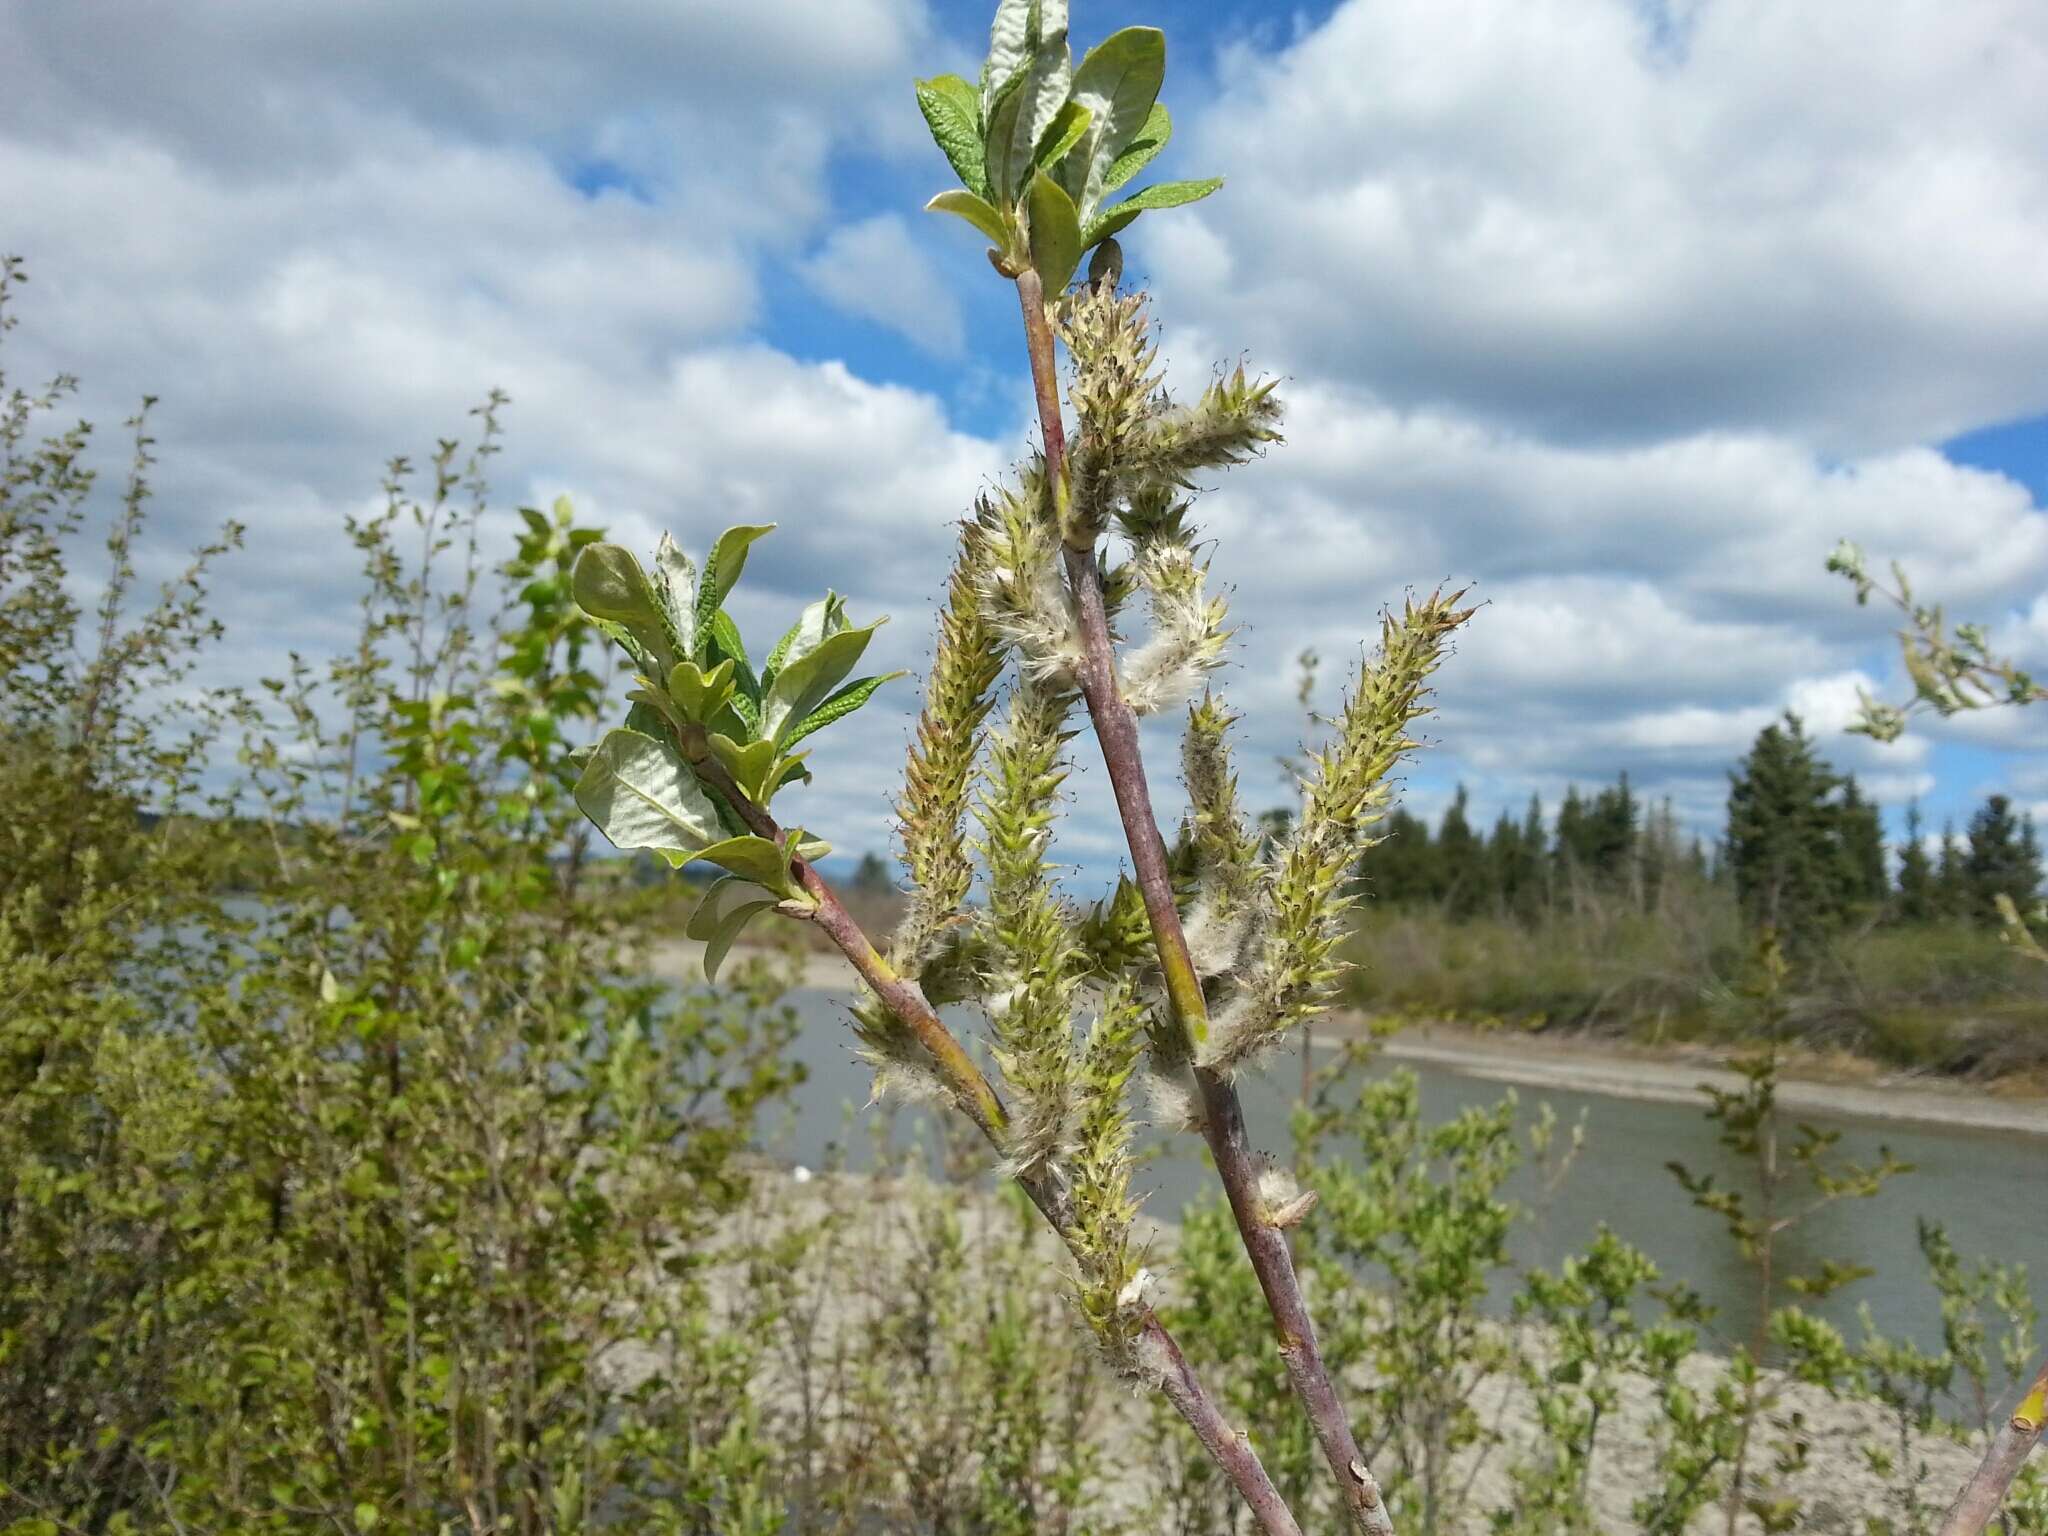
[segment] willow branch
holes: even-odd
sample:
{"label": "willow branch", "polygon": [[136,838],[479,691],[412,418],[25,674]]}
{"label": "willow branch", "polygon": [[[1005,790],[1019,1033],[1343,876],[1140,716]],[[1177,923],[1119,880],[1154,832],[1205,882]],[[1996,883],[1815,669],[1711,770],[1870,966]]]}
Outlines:
{"label": "willow branch", "polygon": [[[832,887],[806,859],[792,859],[792,873],[816,905],[811,917],[888,1009],[915,1034],[958,1103],[1000,1153],[1008,1117],[1000,1097],[914,981],[901,976],[883,958]],[[1138,1327],[1158,1368],[1157,1385],[1254,1513],[1265,1536],[1303,1536],[1251,1445],[1228,1424],[1161,1320],[1148,1307]],[[753,834],[780,843],[784,832],[771,815],[749,798],[709,749],[700,726],[683,731],[680,744],[696,775],[725,798]],[[1062,1241],[1071,1244],[1071,1214],[1065,1194],[1044,1166],[1021,1173],[1017,1181]]]}
{"label": "willow branch", "polygon": [[2003,1503],[2007,1490],[2043,1433],[2044,1421],[2048,1421],[2048,1361],[2044,1361],[2011,1417],[1999,1429],[1980,1464],[1956,1498],[1939,1529],[1938,1536],[1979,1536]]}
{"label": "willow branch", "polygon": [[[1264,1221],[1257,1196],[1257,1169],[1248,1143],[1239,1096],[1226,1075],[1197,1065],[1193,1070],[1204,1104],[1203,1129],[1243,1242],[1273,1318],[1283,1363],[1342,1495],[1353,1529],[1368,1536],[1394,1536],[1379,1489],[1360,1451],[1319,1348],[1284,1235]],[[1094,536],[1089,530],[1086,545],[1065,544],[1063,557],[1081,631],[1082,661],[1078,680],[1101,748],[1154,938],[1172,1013],[1189,1040],[1198,1045],[1209,1035],[1208,1011],[1171,888],[1166,852],[1151,803],[1134,714],[1118,689]],[[1055,498],[1064,495],[1065,434],[1060,407],[1052,334],[1039,275],[1028,269],[1016,278],[1045,452],[1047,481]]]}

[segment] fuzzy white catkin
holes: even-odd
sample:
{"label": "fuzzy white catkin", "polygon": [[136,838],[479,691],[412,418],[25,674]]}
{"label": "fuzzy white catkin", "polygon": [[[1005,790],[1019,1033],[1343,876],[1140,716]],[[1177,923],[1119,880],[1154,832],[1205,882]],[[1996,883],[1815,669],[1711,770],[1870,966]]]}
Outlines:
{"label": "fuzzy white catkin", "polygon": [[1299,1197],[1300,1191],[1297,1183],[1290,1171],[1274,1164],[1262,1170],[1258,1179],[1257,1190],[1260,1203],[1267,1210],[1278,1210],[1290,1204]]}
{"label": "fuzzy white catkin", "polygon": [[1198,1130],[1202,1123],[1202,1116],[1192,1089],[1182,1080],[1155,1073],[1148,1073],[1145,1078],[1145,1088],[1155,1125],[1169,1129],[1185,1131]]}
{"label": "fuzzy white catkin", "polygon": [[1241,908],[1227,916],[1220,914],[1218,901],[1206,893],[1196,901],[1184,918],[1183,928],[1191,960],[1198,976],[1206,980],[1231,970],[1238,963],[1253,915],[1249,909]]}

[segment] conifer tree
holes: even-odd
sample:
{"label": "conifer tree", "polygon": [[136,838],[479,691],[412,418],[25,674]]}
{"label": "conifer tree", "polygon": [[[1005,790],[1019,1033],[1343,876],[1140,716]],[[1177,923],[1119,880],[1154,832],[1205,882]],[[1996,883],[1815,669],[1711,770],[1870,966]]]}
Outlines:
{"label": "conifer tree", "polygon": [[1906,838],[1900,849],[1896,912],[1901,921],[1918,924],[1930,922],[1940,914],[1934,866],[1923,839],[1923,823],[1918,801],[1914,800],[1908,804],[1905,823]]}
{"label": "conifer tree", "polygon": [[1888,903],[1890,885],[1879,808],[1864,799],[1854,775],[1844,779],[1839,808],[1840,825],[1839,838],[1845,908],[1867,915],[1882,912]]}
{"label": "conifer tree", "polygon": [[1469,796],[1466,787],[1461,783],[1443,817],[1437,840],[1437,881],[1444,906],[1451,917],[1468,918],[1488,904],[1487,869],[1483,847],[1468,818]]}
{"label": "conifer tree", "polygon": [[1840,805],[1833,799],[1841,781],[1818,757],[1798,718],[1788,712],[1781,722],[1766,726],[1731,779],[1728,813],[1729,858],[1740,903],[1753,922],[1772,927],[1794,945],[1811,938],[1841,917],[1845,904]]}
{"label": "conifer tree", "polygon": [[1934,878],[1933,901],[1935,917],[1954,922],[1967,916],[1969,906],[1969,893],[1962,846],[1957,837],[1953,821],[1945,821],[1939,857]]}
{"label": "conifer tree", "polygon": [[2007,795],[1991,795],[1972,818],[1968,827],[1968,849],[1962,860],[1963,886],[1968,914],[1978,921],[1996,926],[2001,921],[1996,904],[1997,896],[2008,896],[2023,914],[2032,911],[2037,902],[2042,876],[2040,852],[2030,816],[2016,815]]}

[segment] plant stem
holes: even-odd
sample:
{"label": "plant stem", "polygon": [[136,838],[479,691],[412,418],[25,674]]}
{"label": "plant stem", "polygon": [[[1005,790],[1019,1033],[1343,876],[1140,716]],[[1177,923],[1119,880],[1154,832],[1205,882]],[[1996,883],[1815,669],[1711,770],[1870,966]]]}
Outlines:
{"label": "plant stem", "polygon": [[1142,1332],[1152,1340],[1156,1357],[1167,1367],[1162,1376],[1161,1390],[1186,1419],[1206,1451],[1231,1480],[1267,1536],[1301,1536],[1299,1525],[1265,1472],[1248,1440],[1234,1432],[1208,1397],[1179,1348],[1155,1314],[1148,1313]]}
{"label": "plant stem", "polygon": [[2044,1361],[2012,1416],[1998,1430],[1981,1463],[1955,1499],[1939,1529],[1938,1536],[1978,1536],[1996,1514],[2014,1477],[2042,1436],[2044,1420],[2044,1399],[2048,1399],[2048,1361]]}
{"label": "plant stem", "polygon": [[[1198,1065],[1192,1069],[1204,1104],[1204,1132],[1243,1241],[1274,1320],[1283,1364],[1337,1482],[1353,1528],[1367,1536],[1394,1536],[1380,1491],[1359,1449],[1320,1351],[1284,1235],[1262,1218],[1257,1195],[1257,1170],[1247,1140],[1240,1099],[1228,1077]],[[1159,958],[1170,1008],[1191,1044],[1198,1046],[1208,1038],[1208,1011],[1172,892],[1164,844],[1151,804],[1135,716],[1118,689],[1094,536],[1090,531],[1085,545],[1064,544],[1063,558],[1080,628],[1082,659],[1078,680],[1105,761]],[[1065,443],[1051,330],[1039,275],[1028,269],[1016,279],[1046,458],[1046,478],[1055,498],[1063,497]]]}
{"label": "plant stem", "polygon": [[[827,881],[805,860],[794,857],[791,870],[817,907],[811,916],[891,1012],[917,1035],[960,1105],[1000,1153],[1008,1118],[999,1096],[913,980],[900,976],[882,957]],[[1159,1367],[1158,1386],[1253,1512],[1265,1536],[1303,1536],[1251,1445],[1228,1424],[1161,1320],[1147,1307],[1138,1331]],[[685,734],[680,744],[695,773],[726,799],[754,834],[781,843],[784,833],[771,815],[750,799],[708,749],[700,728]],[[1018,1176],[1017,1181],[1062,1241],[1072,1245],[1072,1216],[1066,1194],[1043,1165]]]}
{"label": "plant stem", "polygon": [[[792,873],[816,907],[809,917],[830,938],[886,1007],[913,1031],[961,1107],[991,1142],[999,1146],[1009,1118],[998,1094],[914,982],[902,978],[879,953],[833,889],[806,860],[792,858]],[[719,792],[755,835],[780,844],[784,834],[771,815],[746,795],[708,748],[701,727],[692,727],[684,733],[680,744],[696,775]]]}

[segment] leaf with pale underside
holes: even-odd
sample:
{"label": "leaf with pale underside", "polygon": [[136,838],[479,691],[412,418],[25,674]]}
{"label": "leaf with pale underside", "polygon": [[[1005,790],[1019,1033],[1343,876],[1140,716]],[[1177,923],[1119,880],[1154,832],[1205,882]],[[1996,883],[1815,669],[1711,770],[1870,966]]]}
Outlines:
{"label": "leaf with pale underside", "polygon": [[1036,151],[1069,96],[1072,74],[1071,53],[1066,40],[1066,6],[1063,0],[1045,0],[1032,7],[1025,43],[1029,55],[1022,68],[999,87],[983,136],[985,166],[993,201],[1000,206],[1015,202],[1026,190]]}
{"label": "leaf with pale underside", "polygon": [[1170,113],[1164,104],[1155,102],[1138,134],[1116,157],[1108,169],[1103,184],[1103,192],[1118,190],[1127,184],[1157,156],[1171,139],[1172,125]]}
{"label": "leaf with pale underside", "polygon": [[697,628],[697,573],[694,563],[667,532],[663,532],[656,546],[653,584],[656,596],[676,633],[680,657],[695,655]]}
{"label": "leaf with pale underside", "polygon": [[581,551],[572,571],[571,590],[577,605],[592,619],[628,633],[663,677],[679,658],[681,640],[637,559],[620,545],[592,543]]}
{"label": "leaf with pale underside", "polygon": [[829,635],[802,656],[786,661],[763,699],[760,734],[783,745],[786,734],[827,701],[858,662],[882,620],[860,629],[844,629]]}
{"label": "leaf with pale underside", "polygon": [[701,850],[719,841],[723,830],[715,809],[676,749],[662,740],[626,728],[610,730],[587,759],[575,788],[576,802],[590,820],[622,851],[650,849],[678,868]]}

